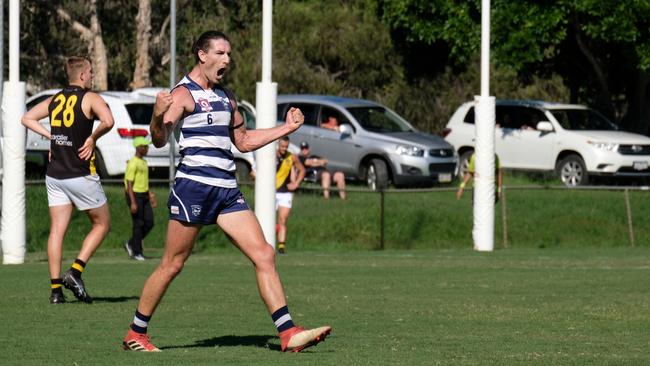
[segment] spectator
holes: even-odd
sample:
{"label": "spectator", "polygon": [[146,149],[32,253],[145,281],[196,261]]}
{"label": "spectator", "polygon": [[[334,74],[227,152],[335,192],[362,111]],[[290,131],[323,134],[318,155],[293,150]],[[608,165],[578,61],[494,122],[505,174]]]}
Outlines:
{"label": "spectator", "polygon": [[[303,165],[305,166],[307,179],[317,182],[319,181],[323,189],[323,194],[325,199],[329,199],[330,195],[329,189],[332,181],[332,175],[327,168],[328,160],[315,155],[310,155],[310,148],[307,142],[303,141],[300,145],[300,153],[298,157]],[[346,199],[345,183],[345,177],[343,172],[337,171],[333,175],[333,179],[338,189],[340,198],[344,200]]]}
{"label": "spectator", "polygon": [[336,117],[334,116],[327,116],[323,121],[320,126],[327,129],[333,130],[339,132],[339,123]]}

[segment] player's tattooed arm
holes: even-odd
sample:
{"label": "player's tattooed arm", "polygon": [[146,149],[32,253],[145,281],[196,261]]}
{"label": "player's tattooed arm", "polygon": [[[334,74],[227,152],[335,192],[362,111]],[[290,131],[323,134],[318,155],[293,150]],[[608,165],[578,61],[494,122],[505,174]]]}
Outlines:
{"label": "player's tattooed arm", "polygon": [[304,121],[304,116],[298,108],[293,107],[288,111],[285,123],[271,128],[250,130],[246,130],[245,124],[241,124],[241,126],[234,130],[233,142],[239,151],[246,152],[255,150],[283,136],[290,134],[301,126]]}
{"label": "player's tattooed arm", "polygon": [[179,87],[174,89],[171,93],[161,92],[157,95],[150,125],[150,132],[152,137],[152,141],[155,146],[159,148],[164,146],[167,142],[173,131],[178,121],[183,117],[186,112],[191,112],[194,107],[194,103],[190,93],[185,87]]}

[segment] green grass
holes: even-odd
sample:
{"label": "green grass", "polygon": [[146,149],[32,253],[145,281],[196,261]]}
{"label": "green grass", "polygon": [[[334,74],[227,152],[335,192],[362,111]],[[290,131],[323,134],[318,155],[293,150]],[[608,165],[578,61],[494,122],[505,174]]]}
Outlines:
{"label": "green grass", "polygon": [[[158,261],[137,262],[126,259],[122,251],[103,249],[91,260],[84,277],[96,303],[89,305],[73,302],[58,306],[48,305],[49,291],[45,253],[29,253],[26,265],[0,267],[0,349],[3,365],[123,365],[127,364],[204,365],[227,364],[260,365],[649,365],[648,332],[650,325],[650,293],[646,284],[650,271],[649,248],[541,249],[509,249],[487,254],[466,249],[361,251],[345,252],[319,251],[291,251],[277,260],[294,320],[307,326],[333,325],[333,335],[324,343],[299,354],[281,354],[272,323],[258,296],[251,266],[241,254],[231,248],[195,254],[171,287],[150,324],[150,332],[155,343],[165,351],[159,354],[139,354],[120,351],[120,343],[132,318],[143,283]],[[64,265],[68,265],[75,253],[67,251]],[[151,250],[149,254],[160,255],[159,250]]]}
{"label": "green grass", "polygon": [[[506,192],[508,247],[618,247],[630,245],[624,195],[621,191],[548,190],[512,190]],[[349,192],[349,200],[344,202],[335,197],[325,202],[317,191],[304,191],[297,194],[289,221],[288,244],[292,250],[316,250],[333,251],[372,250],[380,247],[381,230],[380,221],[380,195],[373,192]],[[384,247],[393,249],[471,248],[472,244],[471,232],[472,224],[471,195],[469,191],[459,202],[452,191],[439,192],[410,192],[386,193],[384,207]],[[45,187],[41,186],[27,186],[27,245],[29,251],[41,251],[45,248],[49,231],[49,223]],[[130,236],[131,222],[124,198],[123,188],[118,185],[103,185],[108,196],[112,220],[112,229],[101,248],[119,248]],[[630,194],[636,246],[650,247],[650,194],[646,191],[635,191]],[[145,248],[161,248],[164,242],[167,219],[166,203],[168,192],[167,185],[155,187],[160,206],[155,211],[155,227],[145,241]],[[66,238],[65,249],[78,248],[89,228],[88,218],[83,213],[75,212]],[[203,228],[196,246],[197,251],[229,247],[228,239],[214,226]],[[503,239],[502,202],[495,207],[495,247],[501,247]],[[253,205],[254,192],[250,187],[243,187],[243,191],[250,205]]]}

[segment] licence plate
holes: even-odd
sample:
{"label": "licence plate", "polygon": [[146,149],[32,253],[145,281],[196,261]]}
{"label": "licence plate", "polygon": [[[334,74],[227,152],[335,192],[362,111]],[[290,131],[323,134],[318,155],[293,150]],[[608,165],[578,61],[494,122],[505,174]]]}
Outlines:
{"label": "licence plate", "polygon": [[644,170],[648,169],[648,162],[644,161],[633,162],[633,169],[636,170]]}
{"label": "licence plate", "polygon": [[451,182],[452,178],[452,174],[450,173],[440,173],[438,176],[438,181],[441,182],[445,183],[447,182]]}

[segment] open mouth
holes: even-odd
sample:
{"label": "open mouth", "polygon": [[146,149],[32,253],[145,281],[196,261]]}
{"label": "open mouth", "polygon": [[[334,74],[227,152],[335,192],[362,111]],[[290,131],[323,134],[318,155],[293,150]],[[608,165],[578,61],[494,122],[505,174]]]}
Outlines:
{"label": "open mouth", "polygon": [[217,72],[217,76],[222,77],[226,70],[225,66],[224,68],[220,68]]}

